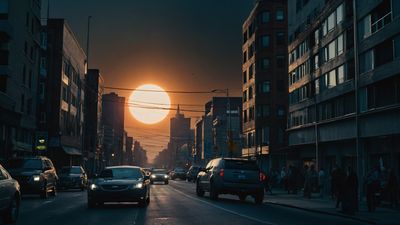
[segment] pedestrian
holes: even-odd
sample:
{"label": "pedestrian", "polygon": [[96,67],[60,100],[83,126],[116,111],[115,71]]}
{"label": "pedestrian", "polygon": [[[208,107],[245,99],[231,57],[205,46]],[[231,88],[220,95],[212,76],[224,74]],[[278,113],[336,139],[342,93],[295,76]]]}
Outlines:
{"label": "pedestrian", "polygon": [[368,174],[366,180],[366,192],[367,204],[369,212],[373,212],[376,208],[378,203],[377,194],[378,193],[380,188],[380,184],[379,177],[380,170],[378,166],[375,166]]}
{"label": "pedestrian", "polygon": [[282,167],[280,174],[280,184],[282,188],[283,186],[284,190],[288,190],[288,187],[287,183],[288,183],[287,179],[286,168],[284,167]]}
{"label": "pedestrian", "polygon": [[304,167],[304,181],[303,192],[303,196],[307,198],[311,198],[312,180],[311,168],[309,168],[306,164]]}
{"label": "pedestrian", "polygon": [[336,208],[339,208],[343,200],[343,198],[345,190],[345,184],[346,176],[342,169],[341,168],[337,168],[336,175],[336,182],[335,186],[336,190],[335,194],[336,198]]}
{"label": "pedestrian", "polygon": [[326,191],[326,177],[325,172],[323,168],[321,168],[318,174],[318,185],[320,193],[320,198],[323,198]]}
{"label": "pedestrian", "polygon": [[393,170],[391,169],[388,170],[389,175],[386,189],[387,195],[389,199],[390,203],[390,207],[392,207],[393,208],[398,206],[399,190],[399,185],[397,179]]}
{"label": "pedestrian", "polygon": [[354,215],[356,211],[358,208],[358,180],[357,176],[354,172],[350,166],[348,170],[344,188],[342,203],[342,211],[347,214],[352,215]]}

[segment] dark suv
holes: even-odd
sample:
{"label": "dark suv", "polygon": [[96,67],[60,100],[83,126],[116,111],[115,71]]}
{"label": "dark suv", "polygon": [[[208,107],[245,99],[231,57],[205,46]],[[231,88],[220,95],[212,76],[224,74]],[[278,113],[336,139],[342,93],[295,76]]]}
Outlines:
{"label": "dark suv", "polygon": [[201,169],[197,177],[196,192],[198,196],[204,196],[205,191],[209,191],[211,200],[217,200],[219,194],[229,194],[238,195],[240,200],[244,201],[249,194],[254,197],[256,204],[262,204],[264,196],[263,183],[265,179],[265,175],[260,171],[255,161],[243,159],[229,158],[218,158],[210,161],[207,165],[205,169]]}
{"label": "dark suv", "polygon": [[15,158],[10,160],[7,167],[12,177],[18,181],[21,187],[21,194],[39,194],[43,198],[47,198],[50,192],[54,197],[56,194],[56,185],[58,178],[55,168],[51,160],[45,157],[27,157],[25,158]]}

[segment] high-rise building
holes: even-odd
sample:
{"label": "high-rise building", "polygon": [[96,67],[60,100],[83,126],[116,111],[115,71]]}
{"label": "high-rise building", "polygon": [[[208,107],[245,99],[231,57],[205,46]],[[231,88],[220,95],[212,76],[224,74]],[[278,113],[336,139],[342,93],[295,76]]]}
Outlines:
{"label": "high-rise building", "polygon": [[87,171],[95,172],[97,168],[101,167],[100,162],[101,155],[103,154],[102,149],[102,125],[101,121],[102,109],[102,95],[104,91],[104,81],[98,69],[88,69],[85,80],[85,127],[84,140],[85,144],[83,150],[83,156],[86,160],[85,161],[85,166]]}
{"label": "high-rise building", "polygon": [[350,166],[357,169],[360,178],[370,169],[375,166],[394,168],[399,173],[400,145],[398,141],[400,134],[400,23],[400,2],[396,0],[355,0],[355,9],[352,0],[302,1],[289,0],[289,6],[289,70],[289,79],[290,111],[288,123],[288,130],[291,158],[301,164],[317,163],[318,167],[324,167],[327,171],[336,164],[344,168]]}
{"label": "high-rise building", "polygon": [[37,0],[29,1],[22,0],[4,1],[0,1],[0,96],[0,160],[6,160],[14,156],[32,154],[34,144],[36,124],[36,119],[37,85],[39,74],[39,63],[40,31],[41,27],[40,22],[41,1]]}
{"label": "high-rise building", "polygon": [[42,65],[41,68],[47,68],[45,75],[42,70],[39,85],[39,94],[38,115],[39,119],[38,128],[40,133],[47,133],[48,137],[48,149],[38,149],[38,154],[46,154],[51,158],[57,167],[82,163],[83,136],[85,88],[85,81],[86,55],[76,38],[74,33],[68,24],[65,19],[49,19],[43,30],[46,31],[44,40],[47,44],[43,49],[40,61]]}
{"label": "high-rise building", "polygon": [[[242,80],[243,86],[243,132],[245,141],[242,155],[246,157],[251,157],[256,156],[260,161],[263,168],[280,166],[283,162],[284,157],[282,151],[286,145],[285,131],[286,127],[287,95],[287,1],[275,0],[259,0],[255,5],[249,16],[243,24],[243,43],[242,47],[243,57],[243,63],[242,67],[243,75]],[[273,164],[268,166],[269,161]]]}
{"label": "high-rise building", "polygon": [[102,97],[102,110],[103,138],[103,142],[104,158],[106,165],[123,165],[124,137],[125,132],[124,129],[124,116],[125,98],[117,95],[116,93],[112,92],[113,93],[104,94]]}

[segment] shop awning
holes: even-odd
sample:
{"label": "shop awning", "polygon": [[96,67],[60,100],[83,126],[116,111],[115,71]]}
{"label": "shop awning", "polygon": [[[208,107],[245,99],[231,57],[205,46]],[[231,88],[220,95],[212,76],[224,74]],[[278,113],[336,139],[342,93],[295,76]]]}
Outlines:
{"label": "shop awning", "polygon": [[81,150],[77,149],[78,148],[64,146],[62,147],[65,153],[69,155],[76,156],[81,156],[82,154]]}

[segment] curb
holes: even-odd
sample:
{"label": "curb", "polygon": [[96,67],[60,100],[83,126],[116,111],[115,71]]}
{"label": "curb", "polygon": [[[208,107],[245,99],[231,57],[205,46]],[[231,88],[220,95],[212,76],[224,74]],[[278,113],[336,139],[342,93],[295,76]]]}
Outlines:
{"label": "curb", "polygon": [[301,207],[296,206],[287,204],[270,201],[264,201],[264,203],[281,206],[291,208],[297,209],[305,211],[328,215],[340,217],[349,219],[365,223],[376,225],[378,225],[378,223],[370,220],[367,220],[359,218],[352,216],[347,215],[338,213],[328,212],[320,210],[312,209]]}

